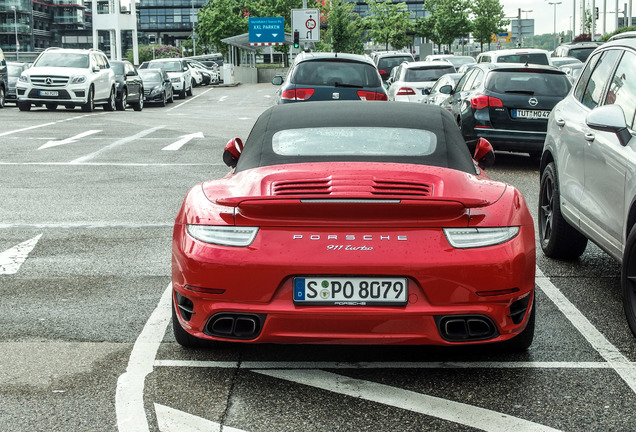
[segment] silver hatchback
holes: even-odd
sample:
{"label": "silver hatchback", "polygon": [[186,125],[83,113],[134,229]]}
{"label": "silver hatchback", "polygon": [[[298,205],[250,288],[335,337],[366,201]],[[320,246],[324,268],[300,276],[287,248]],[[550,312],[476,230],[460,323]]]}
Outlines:
{"label": "silver hatchback", "polygon": [[588,59],[582,72],[573,89],[564,100],[557,104],[551,112],[540,166],[539,237],[542,249],[549,258],[574,259],[582,255],[589,239],[622,264],[623,304],[630,330],[636,335],[636,74],[636,31],[616,36],[593,52]]}

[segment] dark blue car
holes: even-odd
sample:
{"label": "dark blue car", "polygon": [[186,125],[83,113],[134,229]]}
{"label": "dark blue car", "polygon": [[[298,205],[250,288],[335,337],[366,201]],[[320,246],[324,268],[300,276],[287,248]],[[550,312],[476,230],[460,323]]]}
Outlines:
{"label": "dark blue car", "polygon": [[277,94],[277,103],[287,103],[311,101],[350,100],[387,100],[387,94],[377,69],[369,57],[361,55],[336,53],[314,53],[302,52],[297,57],[285,79],[281,76],[274,77],[272,84],[281,86]]}

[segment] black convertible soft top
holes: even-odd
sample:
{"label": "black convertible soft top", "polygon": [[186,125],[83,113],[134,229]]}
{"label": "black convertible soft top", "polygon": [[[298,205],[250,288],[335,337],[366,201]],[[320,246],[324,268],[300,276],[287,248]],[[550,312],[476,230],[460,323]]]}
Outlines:
{"label": "black convertible soft top", "polygon": [[[366,162],[390,162],[416,164],[445,167],[475,174],[475,168],[469,151],[455,121],[450,113],[438,106],[414,103],[371,101],[329,101],[327,102],[308,102],[277,105],[268,109],[258,118],[249,135],[236,168],[238,172],[257,167],[293,163],[316,162]],[[275,153],[272,148],[272,137],[277,132],[283,130],[321,127],[381,127],[428,130],[436,135],[437,143],[435,150],[432,154],[418,157],[408,156],[378,156],[362,155],[314,156],[286,156]],[[387,142],[386,146],[391,146],[391,142]]]}

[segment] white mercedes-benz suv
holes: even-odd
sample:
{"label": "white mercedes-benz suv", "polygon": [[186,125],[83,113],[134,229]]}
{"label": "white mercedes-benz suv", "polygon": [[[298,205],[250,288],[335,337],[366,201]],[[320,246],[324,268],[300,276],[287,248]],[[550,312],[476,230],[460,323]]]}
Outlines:
{"label": "white mercedes-benz suv", "polygon": [[18,102],[18,106],[21,111],[28,111],[34,103],[38,105],[44,104],[48,110],[53,110],[62,105],[69,109],[79,106],[85,111],[91,112],[97,104],[103,105],[105,110],[115,110],[116,83],[114,73],[105,54],[99,50],[93,49],[86,50],[75,49],[49,48],[40,54],[31,67],[22,73],[16,86]]}

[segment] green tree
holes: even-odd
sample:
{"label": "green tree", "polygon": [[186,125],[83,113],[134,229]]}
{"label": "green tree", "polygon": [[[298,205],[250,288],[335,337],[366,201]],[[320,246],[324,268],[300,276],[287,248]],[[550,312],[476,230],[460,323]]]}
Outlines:
{"label": "green tree", "polygon": [[357,53],[361,55],[364,51],[364,46],[362,40],[362,21],[358,15],[353,12],[354,4],[340,0],[333,0],[327,16],[327,31],[324,37],[325,42],[333,52]]}
{"label": "green tree", "polygon": [[199,42],[205,45],[211,45],[216,47],[219,52],[227,56],[229,50],[227,45],[220,40],[248,32],[249,26],[248,17],[250,13],[246,3],[239,0],[210,0],[199,10],[198,19],[197,33],[199,37]]}
{"label": "green tree", "polygon": [[471,10],[474,17],[473,22],[473,38],[480,43],[482,52],[484,43],[488,43],[488,49],[490,49],[490,44],[492,40],[492,34],[501,32],[508,25],[510,21],[505,19],[505,14],[499,0],[474,0]]}
{"label": "green tree", "polygon": [[[156,58],[173,58],[180,57],[179,49],[173,46],[169,45],[150,45],[146,46],[141,46],[138,48],[139,62],[141,63],[152,60]],[[126,57],[132,64],[134,61],[133,50],[131,49],[126,51]]]}
{"label": "green tree", "polygon": [[434,30],[438,37],[439,43],[450,46],[456,38],[466,36],[472,31],[472,25],[469,18],[470,8],[470,0],[438,0],[433,11],[435,18]]}
{"label": "green tree", "polygon": [[408,45],[411,41],[411,37],[406,32],[414,29],[413,21],[410,18],[410,13],[407,8],[405,3],[394,3],[390,0],[383,1],[377,0],[368,0],[369,10],[369,14],[364,20],[364,24],[368,31],[368,37],[372,40],[383,45],[388,51],[389,45],[394,49],[399,50]]}

